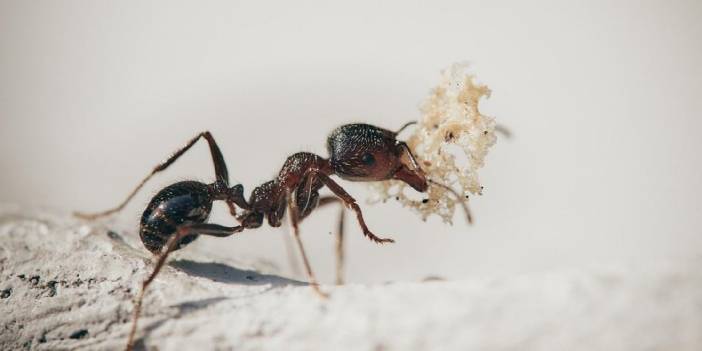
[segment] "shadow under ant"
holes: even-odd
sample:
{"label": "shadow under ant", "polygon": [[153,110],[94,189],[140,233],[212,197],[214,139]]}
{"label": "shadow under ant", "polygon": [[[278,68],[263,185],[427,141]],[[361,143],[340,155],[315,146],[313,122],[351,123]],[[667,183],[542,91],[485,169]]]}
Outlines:
{"label": "shadow under ant", "polygon": [[305,286],[309,284],[303,282],[290,279],[275,275],[263,274],[253,270],[245,270],[236,268],[226,264],[215,262],[199,262],[187,259],[179,259],[171,261],[169,265],[182,271],[192,276],[200,277],[209,279],[213,281],[229,284],[250,285],[265,285],[269,284],[277,287],[281,287],[290,285],[299,286]]}
{"label": "shadow under ant", "polygon": [[178,318],[201,309],[203,309],[220,302],[230,298],[223,296],[218,296],[216,297],[206,298],[198,300],[186,301],[169,307],[174,308],[178,311],[175,318]]}

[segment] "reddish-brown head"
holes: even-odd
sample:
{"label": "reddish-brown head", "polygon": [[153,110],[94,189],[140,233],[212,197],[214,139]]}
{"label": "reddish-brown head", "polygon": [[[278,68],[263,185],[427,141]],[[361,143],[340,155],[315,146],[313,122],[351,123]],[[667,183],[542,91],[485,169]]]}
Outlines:
{"label": "reddish-brown head", "polygon": [[405,182],[418,191],[425,192],[428,186],[426,177],[406,143],[396,140],[397,133],[367,124],[348,124],[335,129],[328,138],[327,145],[330,155],[330,164],[335,174],[344,179],[354,181],[378,181],[392,179],[397,179]]}

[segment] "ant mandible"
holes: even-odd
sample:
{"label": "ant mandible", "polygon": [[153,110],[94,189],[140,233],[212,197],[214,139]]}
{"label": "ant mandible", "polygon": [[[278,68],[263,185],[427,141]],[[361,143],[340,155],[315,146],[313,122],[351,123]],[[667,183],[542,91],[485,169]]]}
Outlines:
{"label": "ant mandible", "polygon": [[[145,291],[160,271],[170,253],[190,243],[200,235],[226,237],[243,231],[260,227],[266,217],[271,227],[279,227],[287,209],[294,238],[303,260],[310,286],[322,297],[328,296],[320,290],[309,263],[299,236],[298,223],[305,218],[316,208],[330,203],[339,202],[354,211],[364,235],[376,243],[393,243],[392,239],[378,237],[367,227],[360,208],[355,199],[329,176],[335,175],[350,181],[379,181],[393,179],[401,180],[420,192],[425,192],[430,183],[446,187],[428,180],[406,143],[395,138],[404,128],[416,122],[410,122],[395,132],[367,124],[348,124],[337,128],[327,138],[327,147],[330,155],[329,160],[309,152],[299,152],[288,157],[277,177],[253,189],[248,201],[244,197],[244,188],[240,183],[230,187],[227,168],[223,156],[210,131],[200,133],[166,160],[155,167],[149,175],[143,179],[122,203],[115,208],[96,214],[77,213],[78,218],[93,219],[112,214],[123,209],[126,205],[151,177],[167,168],[202,138],[208,142],[217,180],[210,184],[194,181],[183,181],[167,186],[154,196],[143,213],[140,225],[140,238],[147,249],[157,256],[156,264],[151,274],[143,281],[141,290],[135,300],[132,325],[127,346],[129,351],[132,347]],[[231,227],[210,223],[206,223],[214,201],[224,201],[240,225]],[[319,190],[325,186],[336,196],[320,197]],[[244,211],[237,215],[237,208]]]}

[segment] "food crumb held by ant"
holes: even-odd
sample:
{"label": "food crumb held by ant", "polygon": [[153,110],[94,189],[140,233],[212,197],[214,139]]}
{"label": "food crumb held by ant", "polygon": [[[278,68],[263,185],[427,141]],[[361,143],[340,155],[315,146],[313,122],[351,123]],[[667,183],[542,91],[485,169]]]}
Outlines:
{"label": "food crumb held by ant", "polygon": [[[478,171],[484,164],[485,157],[490,149],[496,142],[496,123],[494,118],[481,113],[479,109],[479,101],[490,96],[491,91],[486,85],[476,82],[475,77],[469,70],[468,64],[455,64],[443,71],[440,83],[434,88],[421,106],[421,116],[413,133],[409,137],[406,142],[422,167],[427,179],[431,180],[426,194],[428,198],[420,201],[405,194],[408,184],[395,180],[388,180],[371,184],[372,192],[370,202],[381,202],[393,197],[407,207],[414,208],[424,221],[432,214],[438,215],[447,223],[451,223],[457,205],[463,206],[469,194],[480,195],[483,188],[480,183]],[[457,188],[455,194],[447,187]],[[466,159],[458,161],[457,156]]]}

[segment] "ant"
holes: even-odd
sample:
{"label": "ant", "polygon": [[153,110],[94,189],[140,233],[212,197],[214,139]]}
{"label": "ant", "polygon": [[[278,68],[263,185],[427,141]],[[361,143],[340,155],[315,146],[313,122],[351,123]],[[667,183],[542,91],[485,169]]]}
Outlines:
{"label": "ant", "polygon": [[[337,275],[341,270],[341,243],[344,207],[353,210],[364,235],[377,244],[394,243],[394,239],[377,237],[366,225],[362,212],[355,199],[330,177],[334,175],[349,181],[378,181],[394,179],[403,181],[419,192],[426,192],[430,183],[451,190],[447,186],[428,180],[406,143],[395,139],[400,132],[416,122],[409,122],[395,132],[367,124],[348,124],[337,128],[328,136],[327,147],[330,155],[329,160],[309,152],[298,152],[288,157],[276,178],[253,189],[248,201],[244,197],[244,187],[240,184],[230,186],[227,168],[222,154],[212,134],[208,131],[200,133],[164,161],[156,166],[116,208],[93,214],[75,213],[79,218],[94,219],[121,211],[151,177],[166,169],[193,146],[199,139],[205,139],[208,143],[215,170],[216,181],[209,184],[196,181],[181,181],[165,187],[152,198],[142,215],[140,226],[140,237],[145,247],[157,257],[153,271],[142,283],[141,290],[135,299],[132,324],[126,350],[132,350],[144,295],[149,285],[157,276],[170,253],[192,242],[200,235],[227,237],[247,229],[260,228],[266,218],[271,227],[279,227],[287,210],[293,236],[303,261],[309,284],[319,296],[325,298],[329,296],[321,291],[312,271],[299,235],[298,224],[316,208],[333,203],[339,203],[343,205],[339,223],[339,239],[337,243]],[[215,201],[224,201],[239,225],[231,227],[206,222]],[[326,185],[335,196],[320,197],[319,190]],[[462,203],[468,215],[467,207]]]}

